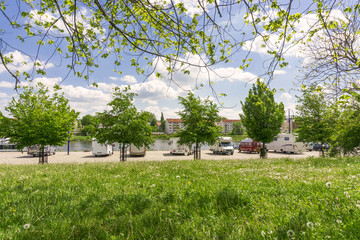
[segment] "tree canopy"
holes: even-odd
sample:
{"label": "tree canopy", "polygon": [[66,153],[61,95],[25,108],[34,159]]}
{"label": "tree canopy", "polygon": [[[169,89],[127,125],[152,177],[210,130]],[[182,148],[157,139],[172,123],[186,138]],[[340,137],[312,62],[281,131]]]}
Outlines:
{"label": "tree canopy", "polygon": [[211,145],[215,142],[220,133],[220,128],[214,123],[220,120],[218,113],[219,111],[217,105],[207,98],[203,100],[198,97],[196,98],[192,92],[189,92],[186,97],[179,97],[179,102],[182,106],[183,110],[177,113],[183,121],[184,128],[179,130],[176,134],[176,136],[180,137],[179,144],[186,145],[195,145],[194,159],[200,159],[200,149],[202,144],[207,144]]}
{"label": "tree canopy", "polygon": [[98,128],[95,136],[98,142],[102,144],[108,144],[119,143],[122,150],[120,157],[123,162],[125,159],[125,150],[128,145],[132,143],[137,147],[140,147],[144,145],[147,147],[153,142],[152,135],[152,128],[148,123],[149,117],[148,112],[138,112],[133,103],[133,99],[136,94],[131,92],[129,86],[124,89],[120,89],[119,87],[115,87],[113,91],[113,99],[108,105],[111,109],[98,114],[99,121],[101,122],[101,127]]}
{"label": "tree canopy", "polygon": [[13,98],[5,109],[11,117],[9,118],[3,117],[1,121],[0,134],[4,137],[10,138],[11,143],[16,143],[17,148],[20,149],[34,145],[40,145],[42,153],[44,153],[44,146],[48,145],[53,146],[63,145],[70,135],[75,123],[78,113],[71,109],[68,103],[68,99],[65,98],[63,93],[59,93],[60,89],[59,87],[55,87],[53,93],[51,94],[46,86],[40,83],[35,87],[31,86],[23,87],[23,91],[19,95],[18,99]]}
{"label": "tree canopy", "polygon": [[233,129],[231,133],[233,135],[243,135],[245,132],[245,128],[244,130],[243,126],[241,122],[234,122],[233,125]]}
{"label": "tree canopy", "polygon": [[271,142],[281,131],[281,126],[285,119],[285,115],[284,106],[282,102],[276,103],[274,99],[275,89],[271,90],[266,86],[266,84],[258,79],[257,81],[249,91],[249,93],[244,102],[241,102],[243,112],[244,113],[240,115],[243,125],[246,129],[247,135],[254,140],[259,141],[263,143],[263,151],[260,153],[262,157],[265,157],[265,143]]}
{"label": "tree canopy", "polygon": [[[331,118],[330,109],[330,105],[326,99],[324,91],[322,87],[313,85],[309,87],[303,86],[301,90],[302,95],[297,96],[298,102],[296,106],[297,114],[295,118],[295,124],[298,126],[296,130],[298,134],[299,141],[310,143],[310,142],[324,144],[329,143],[331,135],[335,125]],[[324,152],[322,147],[322,154]]]}

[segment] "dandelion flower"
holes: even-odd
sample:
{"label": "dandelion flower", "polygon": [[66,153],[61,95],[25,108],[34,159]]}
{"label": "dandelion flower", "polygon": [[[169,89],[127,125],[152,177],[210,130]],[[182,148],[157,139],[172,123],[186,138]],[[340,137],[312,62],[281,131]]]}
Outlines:
{"label": "dandelion flower", "polygon": [[326,187],[330,187],[331,186],[331,182],[327,182],[326,185]]}
{"label": "dandelion flower", "polygon": [[26,224],[22,227],[25,229],[29,229],[31,226],[31,224],[27,223],[29,224]]}
{"label": "dandelion flower", "polygon": [[288,230],[287,233],[288,236],[291,237],[295,236],[295,235],[294,231],[290,230]]}
{"label": "dandelion flower", "polygon": [[311,222],[307,222],[306,226],[309,228],[313,228],[314,226],[315,225]]}
{"label": "dandelion flower", "polygon": [[165,209],[162,209],[162,211],[165,211]]}

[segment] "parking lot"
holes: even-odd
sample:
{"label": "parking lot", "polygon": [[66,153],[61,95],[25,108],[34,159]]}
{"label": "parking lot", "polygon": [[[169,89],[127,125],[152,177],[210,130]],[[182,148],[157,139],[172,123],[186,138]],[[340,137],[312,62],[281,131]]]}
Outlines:
{"label": "parking lot", "polygon": [[[70,152],[69,156],[66,152],[58,152],[54,155],[48,157],[48,164],[67,163],[80,163],[103,162],[120,162],[120,155],[119,151],[115,151],[113,155],[100,157],[94,157],[91,152]],[[189,160],[194,159],[192,155],[188,156],[180,155],[172,155],[167,151],[147,151],[145,157],[127,157],[127,162],[138,161],[155,161],[178,160]],[[39,158],[19,152],[0,152],[0,164],[10,164],[14,165],[25,164],[38,164]],[[214,160],[223,160],[230,159],[235,160],[254,159],[259,158],[259,153],[240,153],[236,150],[233,155],[216,155],[208,150],[201,150],[201,159]],[[301,154],[289,154],[268,152],[268,158],[305,158],[309,156],[319,156],[319,152],[305,152]]]}

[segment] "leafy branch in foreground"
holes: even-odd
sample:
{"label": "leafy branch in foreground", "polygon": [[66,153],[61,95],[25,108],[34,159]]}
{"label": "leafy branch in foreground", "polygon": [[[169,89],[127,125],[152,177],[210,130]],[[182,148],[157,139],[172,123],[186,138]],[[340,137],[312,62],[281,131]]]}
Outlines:
{"label": "leafy branch in foreground", "polygon": [[[23,78],[30,79],[37,75],[45,75],[50,62],[57,60],[59,64],[66,64],[69,71],[66,76],[72,73],[87,80],[94,69],[99,66],[99,59],[113,57],[115,72],[122,64],[125,56],[134,56],[129,62],[139,74],[150,74],[157,70],[156,65],[160,62],[165,65],[170,79],[175,71],[181,71],[185,74],[190,74],[190,66],[209,69],[218,62],[229,62],[232,58],[241,59],[239,66],[242,70],[250,65],[251,59],[250,53],[258,45],[254,44],[260,40],[261,46],[271,55],[266,71],[271,79],[273,71],[278,68],[286,67],[287,63],[284,56],[289,46],[296,44],[326,27],[324,24],[334,11],[341,8],[348,9],[347,13],[360,11],[358,5],[338,0],[315,0],[304,3],[290,0],[281,2],[267,0],[263,1],[241,1],[231,0],[226,2],[215,0],[197,1],[190,4],[186,2],[123,0],[118,1],[80,0],[59,1],[51,0],[36,1],[32,0],[21,0],[17,1],[1,0],[0,5],[0,20],[3,26],[0,32],[3,37],[0,46],[1,60],[6,69],[16,80],[16,84]],[[17,63],[13,56],[17,50],[28,57],[27,70],[19,73],[15,67]],[[315,18],[315,24],[307,24],[304,29],[299,29],[299,22],[303,19],[307,19],[310,15]],[[243,12],[243,22],[238,22],[239,12]],[[25,52],[23,46],[30,46],[30,50]],[[157,77],[162,77],[161,73],[157,72]]]}

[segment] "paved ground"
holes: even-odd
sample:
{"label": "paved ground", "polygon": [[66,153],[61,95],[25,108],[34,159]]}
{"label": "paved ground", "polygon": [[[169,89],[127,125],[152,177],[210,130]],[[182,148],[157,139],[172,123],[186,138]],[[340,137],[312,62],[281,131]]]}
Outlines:
{"label": "paved ground", "polygon": [[[70,156],[65,152],[57,152],[55,155],[48,157],[48,164],[63,163],[79,163],[102,162],[119,162],[120,156],[117,150],[113,155],[104,157],[94,157],[91,152],[70,152]],[[147,151],[146,156],[144,157],[128,157],[126,161],[153,161],[176,160],[187,160],[193,159],[194,156],[172,155],[167,151]],[[13,165],[22,164],[38,164],[39,158],[30,156],[25,153],[17,152],[0,152],[0,164],[9,164]],[[214,160],[233,159],[243,160],[244,159],[252,159],[259,158],[259,154],[251,153],[253,154],[243,153],[239,153],[235,151],[234,155],[216,155],[208,150],[203,150],[201,153],[201,158],[204,159]],[[305,158],[309,156],[319,156],[319,152],[306,152],[302,154],[288,154],[268,152],[268,158]]]}

